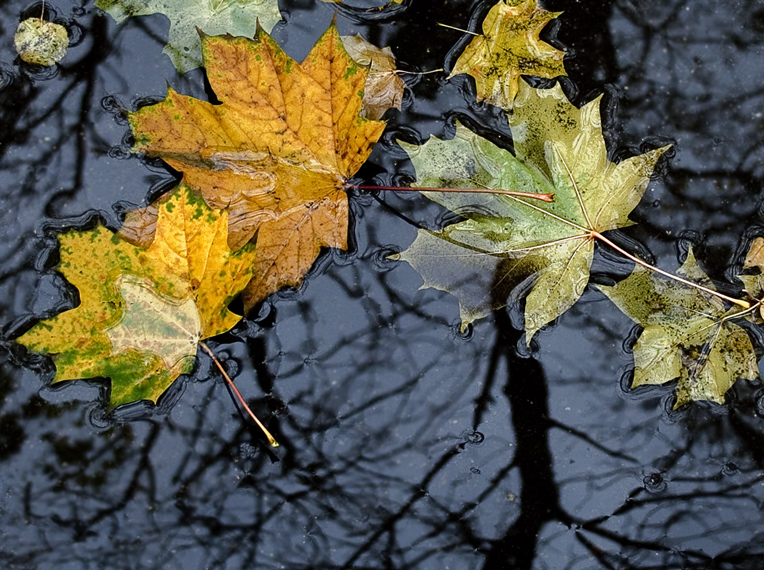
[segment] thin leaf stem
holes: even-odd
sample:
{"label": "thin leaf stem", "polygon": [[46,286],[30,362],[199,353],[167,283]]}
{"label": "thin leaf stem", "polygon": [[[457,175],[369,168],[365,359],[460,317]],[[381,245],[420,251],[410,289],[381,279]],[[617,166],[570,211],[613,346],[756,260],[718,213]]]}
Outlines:
{"label": "thin leaf stem", "polygon": [[440,69],[435,69],[427,71],[423,71],[419,72],[403,70],[394,70],[393,73],[400,75],[408,74],[413,75],[423,75],[441,72],[446,71],[442,68],[438,68]]}
{"label": "thin leaf stem", "polygon": [[481,34],[453,26],[446,24],[438,22],[437,24],[442,27],[448,28],[451,29],[476,36],[478,36]]}
{"label": "thin leaf stem", "polygon": [[233,390],[238,399],[250,416],[264,433],[272,447],[279,447],[278,443],[275,439],[247,405],[234,383],[228,375],[214,354],[204,342],[199,342],[199,344],[207,353],[211,358],[229,385]]}
{"label": "thin leaf stem", "polygon": [[738,305],[746,309],[750,309],[751,305],[746,301],[730,297],[716,291],[670,273],[648,263],[631,254],[598,232],[592,230],[591,234],[594,238],[598,239],[605,243],[632,261],[650,270],[660,274],[668,278],[700,290],[717,297]]}
{"label": "thin leaf stem", "polygon": [[417,192],[441,192],[464,193],[482,193],[495,194],[539,200],[545,202],[554,202],[554,193],[535,193],[521,192],[483,188],[457,188],[423,187],[405,187],[383,186],[349,185],[346,187],[364,190],[400,191]]}
{"label": "thin leaf stem", "polygon": [[740,312],[723,317],[719,322],[722,323],[726,321],[743,317],[750,313],[754,312],[761,307],[763,302],[762,300],[758,300],[754,305]]}

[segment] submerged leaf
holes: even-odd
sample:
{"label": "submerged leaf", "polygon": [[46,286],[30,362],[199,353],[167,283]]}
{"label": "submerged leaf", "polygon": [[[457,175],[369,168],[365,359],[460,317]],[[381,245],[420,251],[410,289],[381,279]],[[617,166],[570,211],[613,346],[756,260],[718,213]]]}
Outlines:
{"label": "submerged leaf", "polygon": [[369,67],[368,74],[364,90],[362,116],[374,120],[380,119],[389,108],[401,109],[405,84],[396,71],[396,61],[394,55],[389,47],[382,49],[368,42],[360,35],[342,37],[343,43],[351,58],[360,64]]}
{"label": "submerged leaf", "polygon": [[[222,104],[215,105],[176,93],[171,88],[165,100],[130,114],[129,120],[136,139],[135,150],[164,159],[170,166],[184,173],[185,183],[201,192],[210,206],[229,210],[229,245],[235,250],[257,235],[252,280],[243,294],[246,310],[283,286],[299,286],[322,247],[347,248],[348,208],[344,183],[363,165],[385,124],[360,117],[366,73],[347,53],[334,23],[316,44],[301,65],[290,58],[266,32],[259,28],[254,40],[224,36],[202,38],[203,52],[209,82]],[[143,216],[135,216],[129,223],[131,235],[151,237],[151,214]]]}
{"label": "submerged leaf", "polygon": [[629,225],[628,214],[636,207],[645,190],[656,161],[668,146],[614,164],[609,162],[601,131],[598,99],[577,110],[559,89],[539,90],[523,86],[510,122],[517,157],[458,124],[455,139],[442,141],[433,137],[421,147],[400,143],[411,157],[417,172],[416,186],[460,188],[477,187],[536,193],[555,193],[554,204],[505,195],[425,192],[426,196],[467,219],[437,232],[420,231],[416,240],[401,256],[423,275],[425,286],[452,292],[459,299],[462,327],[507,304],[507,295],[514,299],[527,294],[525,320],[528,344],[536,332],[575,304],[588,282],[596,234]]}
{"label": "submerged leaf", "polygon": [[191,372],[199,340],[229,331],[242,318],[228,310],[228,305],[251,278],[254,249],[250,245],[233,254],[227,246],[227,211],[212,211],[195,192],[182,184],[158,203],[155,238],[147,248],[136,246],[102,226],[86,231],[70,231],[59,236],[61,258],[57,269],[79,290],[80,306],[38,323],[17,341],[35,352],[52,355],[56,366],[55,382],[74,379],[102,377],[111,378],[111,402],[113,406],[142,399],[155,401],[181,373]]}
{"label": "submerged leaf", "polygon": [[128,17],[148,15],[158,13],[164,14],[170,21],[170,28],[168,42],[163,51],[168,55],[180,73],[184,73],[202,65],[198,28],[211,35],[228,33],[237,36],[251,37],[256,28],[257,21],[268,33],[281,18],[277,0],[96,0],[96,6],[108,13],[119,23]]}
{"label": "submerged leaf", "polygon": [[[644,328],[633,349],[635,369],[632,387],[644,385],[658,385],[678,379],[675,409],[693,400],[708,400],[723,404],[725,394],[739,378],[750,380],[758,378],[756,358],[749,336],[746,331],[729,320],[741,311],[738,307],[726,311],[721,299],[695,288],[663,278],[637,265],[629,277],[612,287],[598,286],[617,307]],[[691,251],[678,274],[707,288],[713,289],[712,283],[699,267]]]}
{"label": "submerged leaf", "polygon": [[549,78],[566,75],[563,63],[565,53],[540,40],[539,34],[546,24],[562,13],[550,12],[536,6],[536,0],[500,0],[489,12],[483,23],[483,35],[475,37],[458,59],[449,77],[461,74],[469,74],[475,79],[478,101],[485,100],[489,103],[508,110],[512,110],[521,74]]}

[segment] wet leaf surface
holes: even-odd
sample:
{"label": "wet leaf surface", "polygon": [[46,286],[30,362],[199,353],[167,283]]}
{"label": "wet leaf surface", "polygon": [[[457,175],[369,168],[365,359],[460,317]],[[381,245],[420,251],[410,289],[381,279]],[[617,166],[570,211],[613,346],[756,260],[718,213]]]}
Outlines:
{"label": "wet leaf surface", "polygon": [[80,305],[53,318],[43,320],[17,340],[30,350],[54,356],[56,371],[55,381],[103,377],[111,379],[111,405],[115,406],[139,400],[155,401],[180,374],[192,371],[198,341],[227,331],[242,318],[228,310],[228,305],[251,278],[254,249],[248,246],[233,254],[227,247],[227,212],[210,210],[199,195],[181,184],[158,205],[155,236],[147,248],[135,246],[100,225],[89,231],[71,231],[60,236],[61,260],[57,269],[79,291]]}
{"label": "wet leaf surface", "polygon": [[123,22],[126,18],[161,13],[170,20],[169,38],[164,50],[180,73],[184,73],[203,65],[197,28],[209,35],[228,34],[250,38],[255,32],[257,22],[267,33],[282,19],[276,0],[97,0],[94,4],[109,14],[119,23]]}
{"label": "wet leaf surface", "polygon": [[[204,37],[203,50],[208,80],[222,104],[215,105],[170,91],[164,101],[130,114],[130,123],[136,138],[135,150],[164,159],[170,166],[184,173],[185,183],[201,192],[211,207],[229,210],[229,245],[236,250],[257,235],[252,279],[243,296],[246,310],[284,286],[298,287],[322,247],[347,248],[348,209],[345,183],[365,161],[385,124],[360,117],[367,72],[346,53],[335,25],[331,25],[300,65],[289,57],[262,28],[253,40],[229,37]],[[138,228],[134,233],[147,234]]]}
{"label": "wet leaf surface", "polygon": [[628,216],[642,198],[655,163],[668,146],[615,163],[609,162],[600,125],[599,98],[578,109],[567,100],[559,87],[540,91],[523,84],[511,120],[516,157],[458,124],[456,137],[450,141],[432,138],[420,148],[404,143],[417,171],[416,185],[427,187],[462,187],[495,188],[536,193],[554,193],[554,204],[512,196],[426,192],[426,196],[467,219],[448,226],[440,232],[419,231],[417,239],[401,256],[423,275],[425,286],[448,291],[459,297],[462,327],[507,304],[508,296],[526,296],[525,323],[528,344],[537,331],[570,308],[582,294],[588,281],[594,250],[594,234],[630,225]]}
{"label": "wet leaf surface", "polygon": [[[656,275],[638,266],[629,277],[612,287],[598,286],[622,311],[644,328],[633,349],[635,370],[632,387],[663,384],[678,379],[674,409],[692,401],[703,400],[724,403],[724,396],[738,379],[754,380],[759,377],[756,357],[748,333],[732,320],[741,310],[737,307],[728,311],[719,299],[701,291]],[[678,274],[713,290],[713,284],[698,266],[691,250]]]}
{"label": "wet leaf surface", "polygon": [[368,74],[364,90],[362,116],[374,120],[380,119],[385,112],[391,108],[401,109],[405,84],[396,71],[396,62],[393,54],[389,47],[380,48],[368,42],[359,35],[342,37],[343,43],[351,58],[361,65],[369,67]]}
{"label": "wet leaf surface", "polygon": [[539,39],[540,32],[550,21],[558,17],[561,13],[550,12],[537,6],[536,0],[500,0],[489,12],[482,24],[483,34],[474,38],[457,60],[451,73],[451,77],[460,74],[470,74],[475,80],[478,99],[511,111],[518,89],[521,75],[531,75],[549,79],[567,74],[562,63],[565,53]]}
{"label": "wet leaf surface", "polygon": [[69,37],[66,28],[53,22],[46,21],[41,18],[30,18],[20,22],[14,37],[14,43],[20,58],[27,63],[48,66],[54,65],[66,55],[69,43]]}

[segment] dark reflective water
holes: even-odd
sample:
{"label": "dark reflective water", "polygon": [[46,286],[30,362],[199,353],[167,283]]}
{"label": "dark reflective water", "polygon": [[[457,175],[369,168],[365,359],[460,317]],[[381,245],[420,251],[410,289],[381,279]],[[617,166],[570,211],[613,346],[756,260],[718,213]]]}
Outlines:
{"label": "dark reflective water", "polygon": [[[671,414],[670,387],[627,392],[633,325],[594,288],[526,351],[512,323],[522,319],[519,307],[497,313],[460,336],[456,299],[432,290],[417,291],[422,281],[408,265],[388,261],[385,254],[409,246],[418,225],[434,228],[444,213],[414,194],[353,197],[353,250],[325,254],[300,292],[279,293],[254,317],[209,344],[283,446],[272,453],[249,423],[241,419],[210,360],[200,351],[196,372],[172,389],[154,410],[140,404],[106,417],[104,385],[84,382],[49,388],[50,366],[22,367],[11,343],[0,357],[0,556],[3,568],[110,569],[362,568],[375,569],[515,568],[552,569],[759,569],[764,559],[764,412],[760,384],[735,386],[726,407],[699,405]],[[581,104],[605,89],[613,154],[620,157],[668,137],[677,149],[662,179],[653,183],[622,238],[669,270],[690,241],[705,269],[718,281],[735,275],[731,264],[761,227],[761,193],[764,174],[764,3],[760,1],[651,0],[575,1],[545,2],[547,9],[564,10],[556,40],[573,54],[565,63]],[[179,77],[161,52],[168,25],[161,15],[135,19],[120,29],[88,4],[63,0],[52,5],[77,42],[59,68],[42,72],[16,61],[11,38],[21,14],[38,13],[39,5],[7,0],[0,7],[0,307],[7,336],[38,315],[49,315],[77,301],[70,288],[47,269],[56,263],[55,234],[97,217],[118,228],[121,212],[154,197],[174,182],[166,169],[131,156],[121,108],[164,96],[167,80],[182,93],[207,98],[201,70]],[[496,109],[475,104],[471,80],[435,75],[412,79],[403,112],[389,112],[387,133],[361,175],[380,184],[409,180],[411,167],[391,141],[449,134],[456,116],[500,143],[510,144],[510,134]],[[411,0],[392,18],[367,19],[343,10],[337,19],[342,33],[360,33],[379,45],[391,45],[403,70],[429,70],[453,63],[462,34],[435,25],[439,21],[463,28],[481,21],[492,2]],[[332,18],[334,7],[306,0],[281,3],[286,21],[273,34],[291,55],[300,60]],[[600,274],[624,271],[614,258],[602,254],[594,266]],[[719,285],[734,293],[739,284]]]}

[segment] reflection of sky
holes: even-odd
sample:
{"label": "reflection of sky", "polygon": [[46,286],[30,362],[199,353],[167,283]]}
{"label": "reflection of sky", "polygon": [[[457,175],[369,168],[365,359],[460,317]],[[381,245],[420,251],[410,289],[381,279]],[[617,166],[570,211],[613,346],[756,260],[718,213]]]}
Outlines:
{"label": "reflection of sky", "polygon": [[[618,46],[616,54],[620,71],[618,87],[622,96],[622,112],[635,119],[624,123],[624,131],[635,143],[644,135],[660,135],[674,137],[678,154],[672,162],[667,191],[656,191],[653,195],[661,205],[644,213],[660,232],[691,230],[702,233],[706,244],[724,259],[736,248],[740,227],[758,208],[756,197],[764,171],[762,164],[762,127],[764,123],[764,90],[761,84],[761,64],[763,52],[761,23],[764,13],[760,2],[744,1],[719,4],[674,1],[649,10],[640,10],[640,3],[622,2],[623,6],[615,9],[609,27]],[[724,263],[718,259],[713,262],[719,267]]]}
{"label": "reflection of sky", "polygon": [[[325,256],[301,293],[277,294],[263,326],[246,323],[211,344],[281,443],[273,463],[231,403],[203,355],[192,378],[169,394],[159,411],[148,415],[140,405],[120,413],[125,422],[105,424],[99,391],[92,383],[42,389],[39,374],[4,363],[0,381],[0,560],[42,568],[342,568],[480,568],[486,559],[526,555],[515,567],[581,569],[619,567],[622,554],[633,567],[707,568],[703,554],[726,556],[736,549],[756,548],[764,493],[758,479],[764,458],[754,388],[736,387],[733,405],[668,414],[670,387],[624,393],[621,380],[631,361],[624,342],[633,324],[593,290],[555,326],[538,334],[534,356],[544,371],[539,376],[531,361],[503,359],[502,354],[517,343],[496,331],[500,316],[476,323],[469,338],[459,337],[456,299],[433,290],[417,291],[421,281],[409,266],[386,261],[379,247],[405,248],[414,238],[413,227],[369,197],[355,203],[355,252]],[[628,232],[652,251],[662,266],[676,267],[676,234],[691,229],[701,236],[699,261],[720,280],[740,239],[754,225],[761,185],[762,15],[759,1],[725,3],[617,0],[608,24],[584,19],[579,2],[561,6],[560,35],[584,37],[589,26],[608,30],[598,49],[614,52],[613,68],[579,44],[570,66],[572,76],[612,77],[620,103],[616,125],[622,145],[638,146],[645,137],[672,137],[678,146],[664,182],[653,183]],[[86,31],[55,78],[32,77],[13,63],[9,24],[0,31],[0,71],[14,83],[0,92],[3,130],[0,154],[0,301],[6,322],[33,310],[50,311],[62,301],[60,280],[47,275],[36,293],[42,219],[76,217],[95,210],[112,226],[118,224],[115,202],[141,203],[153,185],[171,179],[162,169],[118,158],[126,128],[100,106],[107,94],[131,108],[139,97],[163,97],[168,79],[180,92],[205,97],[200,71],[178,78],[167,58],[159,55],[167,24],[161,17],[141,18],[118,31],[110,20],[87,14],[76,18]],[[499,131],[498,143],[510,135],[496,110],[468,103],[471,82],[427,76],[415,83],[403,113],[390,115],[391,137],[443,136],[443,110],[471,119],[474,127]],[[422,34],[398,20],[364,27],[340,16],[341,33],[364,31],[393,47],[409,70],[438,68],[460,34],[433,25],[438,19],[467,27],[468,2],[437,11],[416,0],[401,17],[422,24]],[[299,59],[331,17],[331,9],[294,1],[286,25],[275,36]],[[413,196],[382,196],[393,209],[432,227],[439,211]],[[368,171],[392,179],[392,159],[377,152]],[[2,22],[14,22],[21,4],[14,0],[0,6]],[[543,499],[559,493],[559,512],[545,512]],[[551,452],[552,471],[533,464]],[[61,15],[68,16],[75,1],[57,3]]]}

